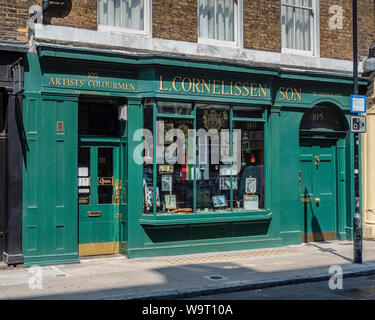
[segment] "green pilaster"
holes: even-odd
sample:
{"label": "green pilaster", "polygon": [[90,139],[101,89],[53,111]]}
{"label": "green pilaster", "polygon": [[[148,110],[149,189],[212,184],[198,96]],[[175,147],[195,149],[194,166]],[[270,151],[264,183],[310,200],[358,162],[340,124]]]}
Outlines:
{"label": "green pilaster", "polygon": [[141,229],[139,225],[139,221],[140,217],[143,212],[143,166],[136,163],[133,158],[133,150],[142,142],[134,141],[133,137],[135,132],[143,127],[142,101],[139,99],[128,100],[128,119],[132,119],[128,123],[127,127],[128,145],[128,187],[127,185],[128,195],[128,256],[131,257],[133,250],[141,245],[142,239]]}

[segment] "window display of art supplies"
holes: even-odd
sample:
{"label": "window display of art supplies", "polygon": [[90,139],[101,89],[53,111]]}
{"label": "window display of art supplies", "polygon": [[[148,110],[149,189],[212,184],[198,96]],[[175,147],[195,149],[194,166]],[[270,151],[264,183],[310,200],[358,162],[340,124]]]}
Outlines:
{"label": "window display of art supplies", "polygon": [[255,195],[257,182],[256,178],[251,177],[247,178],[246,179],[245,191],[246,193],[243,197],[244,209],[247,210],[255,210],[259,209],[259,199],[258,195]]}

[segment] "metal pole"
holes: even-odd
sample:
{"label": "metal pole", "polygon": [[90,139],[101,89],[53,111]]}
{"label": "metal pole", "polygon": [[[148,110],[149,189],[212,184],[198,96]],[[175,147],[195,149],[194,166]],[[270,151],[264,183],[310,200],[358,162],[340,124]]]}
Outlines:
{"label": "metal pole", "polygon": [[[354,263],[362,263],[362,223],[360,213],[360,206],[359,183],[359,134],[354,132],[354,157],[355,155],[354,164],[355,168],[354,169],[355,195],[355,211],[353,219],[353,227],[354,249]],[[353,66],[353,72],[354,94],[357,95],[358,93],[358,67],[357,32],[357,0],[353,0]]]}

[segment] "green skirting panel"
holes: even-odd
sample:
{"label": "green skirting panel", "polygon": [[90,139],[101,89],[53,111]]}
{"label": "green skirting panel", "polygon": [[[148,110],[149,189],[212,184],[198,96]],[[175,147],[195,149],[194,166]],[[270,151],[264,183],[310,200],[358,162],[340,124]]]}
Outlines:
{"label": "green skirting panel", "polygon": [[128,249],[128,257],[131,258],[148,257],[174,255],[179,255],[199,253],[212,252],[229,251],[240,250],[255,249],[271,247],[279,247],[283,245],[281,238],[263,239],[256,240],[225,242],[199,243],[201,244],[188,243],[184,245],[170,244],[167,246],[155,246],[144,248]]}
{"label": "green skirting panel", "polygon": [[69,254],[63,255],[65,254],[61,255],[52,255],[30,256],[25,256],[24,258],[25,260],[24,265],[25,267],[36,266],[57,265],[61,264],[65,264],[80,263],[79,259],[78,254]]}

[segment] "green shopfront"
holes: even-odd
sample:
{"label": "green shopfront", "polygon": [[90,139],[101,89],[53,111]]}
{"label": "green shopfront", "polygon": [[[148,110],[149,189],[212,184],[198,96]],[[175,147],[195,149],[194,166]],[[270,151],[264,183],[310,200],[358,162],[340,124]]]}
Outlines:
{"label": "green shopfront", "polygon": [[23,178],[23,250],[25,265],[69,263],[78,262],[80,256],[120,253],[133,257],[183,254],[283,246],[307,241],[352,239],[353,193],[353,137],[348,128],[352,80],[348,75],[290,71],[211,61],[153,55],[136,56],[85,49],[40,45],[35,54],[29,53],[25,70],[25,84],[23,117],[26,136]]}

